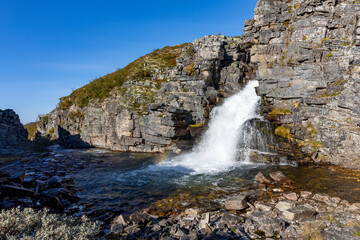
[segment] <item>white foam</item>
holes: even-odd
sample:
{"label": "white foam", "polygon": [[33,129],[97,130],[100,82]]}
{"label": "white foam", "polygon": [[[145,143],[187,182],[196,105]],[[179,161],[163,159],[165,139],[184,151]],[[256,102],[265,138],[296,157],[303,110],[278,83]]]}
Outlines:
{"label": "white foam", "polygon": [[214,108],[211,114],[211,119],[209,123],[209,127],[200,143],[192,152],[164,162],[159,164],[161,166],[176,166],[190,169],[195,173],[214,173],[228,170],[242,163],[237,160],[237,146],[242,127],[246,121],[256,117],[258,117],[256,111],[260,98],[255,91],[255,87],[259,85],[257,81],[250,81],[245,87],[244,89],[237,94],[225,100],[224,105]]}

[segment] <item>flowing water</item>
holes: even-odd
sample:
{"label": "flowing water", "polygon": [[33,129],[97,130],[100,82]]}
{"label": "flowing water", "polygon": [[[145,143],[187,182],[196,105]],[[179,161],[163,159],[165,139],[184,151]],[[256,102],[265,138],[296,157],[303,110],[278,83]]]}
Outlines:
{"label": "flowing water", "polygon": [[100,161],[95,165],[79,172],[76,176],[76,180],[83,190],[79,194],[85,201],[92,202],[119,209],[129,213],[146,207],[163,206],[180,209],[198,206],[216,208],[227,196],[239,192],[257,188],[253,178],[259,171],[268,172],[276,170],[280,170],[289,175],[298,185],[298,189],[329,193],[353,201],[360,201],[360,185],[357,181],[359,177],[350,178],[344,173],[310,167],[297,167],[289,165],[270,165],[250,163],[250,152],[255,150],[259,152],[273,154],[273,149],[270,148],[268,143],[272,141],[270,130],[266,133],[259,131],[256,125],[262,120],[257,111],[260,98],[255,94],[256,81],[251,81],[241,92],[227,99],[222,106],[216,108],[212,111],[209,126],[200,143],[193,151],[176,156],[172,156],[164,154],[135,154],[119,153],[101,150],[71,151],[72,158]]}

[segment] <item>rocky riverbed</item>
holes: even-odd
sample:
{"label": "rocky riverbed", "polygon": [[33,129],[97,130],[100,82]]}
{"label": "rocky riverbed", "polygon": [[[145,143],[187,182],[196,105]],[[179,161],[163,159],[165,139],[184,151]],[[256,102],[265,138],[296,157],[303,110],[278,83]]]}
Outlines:
{"label": "rocky riverbed", "polygon": [[[94,170],[103,168],[111,163],[105,158],[106,154],[94,154],[94,151],[71,151],[67,150],[38,154],[32,154],[7,161],[1,161],[1,209],[7,209],[19,206],[23,208],[30,207],[39,210],[47,207],[51,212],[77,216],[85,215],[100,223],[103,229],[98,238],[143,239],[255,239],[358,239],[360,230],[360,214],[359,193],[356,189],[356,183],[359,179],[359,172],[326,167],[312,166],[316,170],[330,171],[338,174],[333,176],[333,183],[342,178],[345,189],[351,189],[352,198],[341,194],[340,190],[330,189],[326,195],[320,189],[310,192],[305,190],[314,190],[300,183],[291,171],[281,168],[287,177],[276,167],[252,169],[249,179],[232,179],[233,185],[227,187],[221,185],[209,187],[204,185],[179,189],[175,191],[165,191],[161,194],[155,194],[159,189],[150,189],[154,195],[135,195],[128,189],[127,195],[110,194],[114,189],[104,189],[99,185],[102,195],[83,184],[80,176],[88,172],[95,178],[97,174]],[[144,159],[140,160],[133,157],[131,161],[136,163],[134,167],[138,168],[144,164]],[[303,176],[300,167],[292,167],[293,171],[297,170],[299,175]],[[312,177],[321,183],[321,173],[319,178]],[[130,181],[137,181],[134,176]],[[129,159],[129,154],[123,156]]]}

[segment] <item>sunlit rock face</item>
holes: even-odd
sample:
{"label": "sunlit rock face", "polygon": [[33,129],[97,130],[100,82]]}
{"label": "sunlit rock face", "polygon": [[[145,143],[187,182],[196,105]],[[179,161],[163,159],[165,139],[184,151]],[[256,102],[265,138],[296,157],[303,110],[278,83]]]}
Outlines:
{"label": "sunlit rock face", "polygon": [[18,115],[14,111],[10,109],[0,110],[0,155],[12,154],[21,153],[30,149],[30,143],[27,138],[28,134],[27,132],[21,123]]}
{"label": "sunlit rock face", "polygon": [[267,118],[276,124],[277,128],[274,132],[287,139],[290,144],[279,144],[279,150],[299,158],[310,156],[317,161],[325,161],[349,167],[360,168],[360,110],[358,106],[360,102],[360,24],[359,19],[360,3],[353,1],[335,1],[300,0],[284,1],[260,0],[256,6],[254,19],[246,21],[244,41],[252,44],[251,51],[251,62],[258,64],[257,79],[260,83],[258,92],[263,98],[263,113],[267,114]]}
{"label": "sunlit rock face", "polygon": [[[115,86],[104,99],[93,98],[85,105],[80,103],[82,99],[78,96],[72,96],[62,99],[58,107],[44,118],[37,128],[43,135],[50,134],[57,138],[65,136],[59,143],[68,147],[75,147],[92,146],[122,151],[139,152],[162,152],[172,147],[176,149],[174,142],[178,140],[192,139],[200,133],[203,127],[207,122],[211,109],[219,103],[222,98],[234,95],[244,86],[247,81],[255,76],[253,67],[249,64],[250,58],[249,49],[243,45],[239,38],[230,38],[223,36],[208,36],[196,40],[192,43],[158,50],[132,63],[121,71],[127,71],[124,81],[121,86]],[[172,59],[174,64],[164,65],[162,61]],[[59,127],[64,134],[59,135]],[[114,81],[118,80],[115,75]]]}

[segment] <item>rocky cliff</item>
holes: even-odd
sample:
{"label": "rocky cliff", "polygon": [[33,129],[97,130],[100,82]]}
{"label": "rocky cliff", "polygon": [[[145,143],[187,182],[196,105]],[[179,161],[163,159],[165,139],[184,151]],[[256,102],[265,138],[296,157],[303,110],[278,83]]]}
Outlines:
{"label": "rocky cliff", "polygon": [[60,139],[63,145],[73,147],[85,147],[92,146],[124,151],[151,152],[162,152],[179,139],[190,139],[199,134],[208,117],[211,108],[220,102],[222,97],[227,97],[240,89],[248,79],[253,79],[255,70],[260,85],[257,91],[263,100],[262,113],[275,127],[275,133],[281,140],[276,143],[277,152],[298,159],[312,159],[319,162],[328,162],[349,167],[360,168],[360,111],[356,104],[360,102],[360,47],[359,1],[346,0],[260,0],[256,6],[254,19],[246,21],[245,34],[238,38],[229,38],[222,36],[209,36],[197,40],[192,43],[158,50],[136,61],[123,69],[99,79],[77,90],[69,96],[62,99],[58,107],[44,118],[38,128],[44,134],[50,134]]}
{"label": "rocky cliff", "polygon": [[27,132],[21,123],[17,114],[11,109],[5,110],[0,110],[0,155],[14,154],[18,154],[30,149],[30,143],[27,138],[28,134]]}
{"label": "rocky cliff", "polygon": [[260,0],[257,5],[254,19],[246,21],[244,41],[252,44],[251,51],[251,62],[258,65],[257,78],[260,82],[258,92],[263,98],[263,111],[269,120],[277,126],[274,132],[289,141],[279,145],[278,150],[298,158],[310,156],[316,161],[324,161],[349,167],[360,168],[360,109],[358,105],[360,101],[360,25],[359,19],[360,7],[359,1],[339,0],[289,0],[285,1],[265,0]]}
{"label": "rocky cliff", "polygon": [[123,151],[142,152],[161,152],[174,146],[174,141],[185,139],[192,139],[201,129],[206,122],[210,111],[222,98],[237,92],[254,73],[254,68],[250,65],[249,51],[239,38],[230,38],[222,36],[208,36],[197,40],[192,43],[157,50],[137,60],[126,67],[92,82],[74,92],[70,96],[61,99],[59,105],[54,111],[42,118],[38,128],[43,135],[50,134],[55,138],[59,138],[61,144],[68,147],[87,147],[91,146]]}

